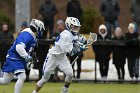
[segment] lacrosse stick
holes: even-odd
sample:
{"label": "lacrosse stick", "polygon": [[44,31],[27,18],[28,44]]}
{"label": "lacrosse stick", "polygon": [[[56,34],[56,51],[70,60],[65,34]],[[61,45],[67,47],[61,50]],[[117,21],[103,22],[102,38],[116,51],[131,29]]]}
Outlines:
{"label": "lacrosse stick", "polygon": [[[90,36],[87,41],[87,44],[85,45],[89,46],[92,45],[96,40],[97,42],[97,34],[95,33],[90,32]],[[74,64],[79,57],[81,53],[78,54],[78,55],[71,64],[72,66]]]}

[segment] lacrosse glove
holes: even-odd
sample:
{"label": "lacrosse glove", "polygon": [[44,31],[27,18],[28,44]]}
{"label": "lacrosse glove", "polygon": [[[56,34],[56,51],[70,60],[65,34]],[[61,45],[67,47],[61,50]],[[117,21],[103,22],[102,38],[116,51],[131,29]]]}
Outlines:
{"label": "lacrosse glove", "polygon": [[26,68],[30,70],[30,69],[34,67],[34,66],[33,62],[29,62],[26,64]]}
{"label": "lacrosse glove", "polygon": [[28,54],[25,58],[25,61],[28,62],[32,62],[33,60],[33,58],[29,55]]}
{"label": "lacrosse glove", "polygon": [[28,54],[25,58],[26,63],[27,61],[26,68],[29,69],[30,69],[34,67],[33,60],[33,58],[29,55]]}

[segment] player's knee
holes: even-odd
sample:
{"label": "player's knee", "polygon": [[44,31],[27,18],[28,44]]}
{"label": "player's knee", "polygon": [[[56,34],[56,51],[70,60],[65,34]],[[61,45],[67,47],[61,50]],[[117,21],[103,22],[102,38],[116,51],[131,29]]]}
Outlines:
{"label": "player's knee", "polygon": [[46,71],[43,76],[42,78],[45,80],[45,79],[48,80],[49,80],[50,77],[52,73],[51,71],[49,72],[50,71]]}
{"label": "player's knee", "polygon": [[42,77],[41,80],[38,81],[37,84],[40,88],[41,87],[49,80],[44,77]]}
{"label": "player's knee", "polygon": [[49,79],[43,78],[42,81],[44,85],[48,80]]}
{"label": "player's knee", "polygon": [[73,72],[74,71],[70,70],[69,71],[68,70],[66,74],[65,72],[66,76],[73,77]]}
{"label": "player's knee", "polygon": [[72,82],[73,72],[72,71],[68,71],[70,72],[66,73],[66,76],[65,81],[68,82]]}
{"label": "player's knee", "polygon": [[7,85],[11,82],[8,80],[4,79],[0,79],[0,84],[5,85]]}
{"label": "player's knee", "polygon": [[26,75],[23,75],[22,79],[21,77],[22,81],[24,81],[26,80]]}
{"label": "player's knee", "polygon": [[52,73],[52,71],[50,71],[46,70],[44,73],[44,74],[41,79],[41,80],[38,81],[37,84],[39,87],[42,87],[49,79]]}
{"label": "player's knee", "polygon": [[11,82],[6,82],[8,81],[4,82],[3,81],[2,85],[7,85]]}
{"label": "player's knee", "polygon": [[2,85],[3,83],[3,85],[7,85],[11,82],[7,81],[3,81]]}
{"label": "player's knee", "polygon": [[24,73],[22,73],[18,75],[18,79],[19,79],[24,82],[26,79],[26,74]]}

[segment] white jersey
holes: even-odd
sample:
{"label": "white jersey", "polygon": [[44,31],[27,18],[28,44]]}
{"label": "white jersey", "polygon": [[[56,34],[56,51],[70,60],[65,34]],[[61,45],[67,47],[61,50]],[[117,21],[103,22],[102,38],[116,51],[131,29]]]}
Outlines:
{"label": "white jersey", "polygon": [[[69,61],[66,55],[67,53],[72,51],[73,47],[73,42],[74,40],[78,40],[78,36],[74,36],[72,33],[67,30],[64,30],[64,31],[60,33],[60,34],[56,39],[54,46],[50,49],[48,54],[45,60],[42,70],[43,70],[43,75],[44,73],[43,77],[47,80],[49,80],[50,76],[53,72],[56,67],[57,67],[62,71],[64,72],[66,76],[69,76],[65,79],[67,82],[71,82],[73,74],[72,66],[71,66]],[[41,84],[39,83],[43,81],[38,81],[38,84]]]}
{"label": "white jersey", "polygon": [[49,51],[50,54],[55,54],[60,55],[58,54],[62,55],[65,55],[70,52],[72,51],[73,47],[73,40],[78,40],[78,36],[74,36],[70,31],[66,30],[62,31],[64,32],[61,32],[59,36],[57,37],[54,45]]}

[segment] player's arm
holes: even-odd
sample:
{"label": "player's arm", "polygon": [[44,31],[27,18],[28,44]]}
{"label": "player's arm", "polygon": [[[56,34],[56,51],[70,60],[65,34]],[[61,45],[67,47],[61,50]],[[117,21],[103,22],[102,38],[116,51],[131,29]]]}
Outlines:
{"label": "player's arm", "polygon": [[72,56],[86,50],[87,48],[86,43],[87,45],[87,39],[81,34],[78,35],[78,40],[77,41],[73,41],[73,48],[71,52],[68,53]]}
{"label": "player's arm", "polygon": [[23,42],[20,42],[20,43],[16,45],[16,50],[21,57],[25,58],[28,54],[25,49],[26,46],[25,45]]}
{"label": "player's arm", "polygon": [[63,52],[63,53],[67,53],[71,51],[73,47],[72,39],[68,36],[60,36],[60,39],[61,37],[59,44],[60,42],[60,47]]}
{"label": "player's arm", "polygon": [[73,41],[73,44],[74,46],[72,50],[69,54],[72,56],[76,54],[80,54],[79,53],[84,51],[87,50],[89,45],[90,45],[97,40],[97,34],[95,33],[90,33],[90,37],[87,39],[81,34],[79,34],[78,39],[77,41]]}
{"label": "player's arm", "polygon": [[30,44],[31,39],[29,33],[25,33],[27,32],[23,33],[25,32],[21,33],[17,39],[16,40],[16,44],[17,42],[16,46],[16,50],[19,55],[25,59],[25,61],[30,62],[33,60],[31,56],[29,55],[25,49],[28,44],[29,42]]}

